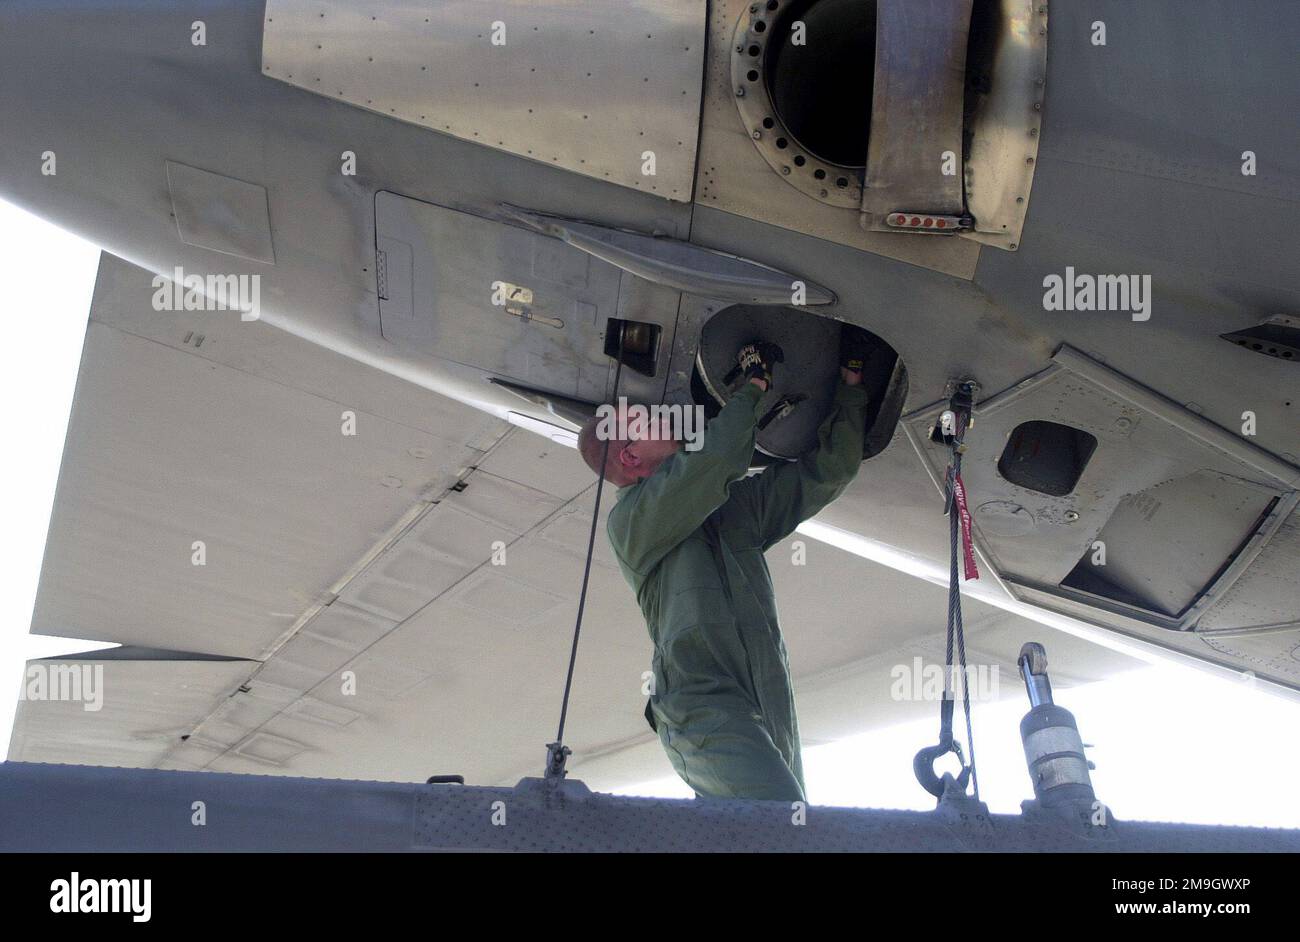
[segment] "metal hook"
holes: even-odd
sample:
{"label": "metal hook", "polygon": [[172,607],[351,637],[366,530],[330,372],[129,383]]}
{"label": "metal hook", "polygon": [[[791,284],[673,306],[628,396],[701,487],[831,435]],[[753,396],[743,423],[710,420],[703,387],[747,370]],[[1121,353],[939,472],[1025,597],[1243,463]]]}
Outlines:
{"label": "metal hook", "polygon": [[[953,738],[951,730],[951,719],[952,699],[946,696],[943,705],[945,715],[941,724],[940,739],[936,745],[923,748],[916,753],[913,760],[913,770],[918,783],[928,792],[937,798],[941,798],[945,791],[945,782],[951,779],[964,794],[971,775],[971,766],[966,763],[960,743]],[[962,767],[960,774],[955,779],[949,772],[940,777],[934,772],[934,764],[939,758],[951,752],[956,755]]]}

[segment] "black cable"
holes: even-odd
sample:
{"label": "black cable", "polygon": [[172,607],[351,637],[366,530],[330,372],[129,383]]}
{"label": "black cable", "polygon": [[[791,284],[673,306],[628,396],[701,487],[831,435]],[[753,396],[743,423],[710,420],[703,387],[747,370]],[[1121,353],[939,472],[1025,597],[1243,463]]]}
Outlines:
{"label": "black cable", "polygon": [[[961,528],[960,514],[954,498],[954,506],[950,512],[951,520],[950,529],[952,537],[950,573],[950,616],[952,620],[949,627],[948,659],[951,671],[952,641],[954,634],[957,643],[962,682],[963,708],[967,733],[967,744],[973,789],[975,799],[979,801],[979,790],[970,702],[969,678],[964,640],[964,627],[961,607],[957,557],[960,550]],[[960,453],[955,452],[953,460],[953,477],[952,481],[954,497],[957,478],[960,474],[961,460]]]}
{"label": "black cable", "polygon": [[[579,642],[580,632],[594,551],[594,544],[598,523],[599,511],[611,438],[606,436],[598,478],[593,518],[590,532],[569,663],[567,673],[557,734],[552,755],[553,760],[557,755],[562,764],[563,740]],[[614,382],[613,396],[616,422],[618,406],[618,392],[623,362],[626,322],[620,322],[617,363]]]}
{"label": "black cable", "polygon": [[956,417],[957,426],[952,446],[952,458],[948,471],[946,501],[950,522],[950,577],[948,607],[944,699],[941,710],[941,741],[951,737],[953,707],[952,696],[954,641],[957,647],[962,678],[963,708],[967,732],[968,766],[970,770],[975,800],[980,800],[971,715],[968,677],[961,606],[958,558],[961,551],[961,531],[960,510],[956,497],[957,483],[961,467],[961,452],[967,419],[964,414],[958,413]]}

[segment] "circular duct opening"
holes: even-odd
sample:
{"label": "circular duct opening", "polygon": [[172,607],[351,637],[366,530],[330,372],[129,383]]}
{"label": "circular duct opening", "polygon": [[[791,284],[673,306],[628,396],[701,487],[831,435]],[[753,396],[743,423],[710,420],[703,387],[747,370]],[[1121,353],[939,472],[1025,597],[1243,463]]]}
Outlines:
{"label": "circular duct opening", "polygon": [[798,402],[787,415],[772,418],[756,434],[755,465],[766,464],[766,458],[793,460],[817,445],[820,422],[831,408],[839,381],[841,344],[848,340],[856,342],[864,358],[863,384],[869,394],[863,457],[868,459],[883,450],[893,437],[908,390],[907,372],[895,350],[883,339],[862,328],[798,308],[739,304],[726,307],[709,318],[702,329],[691,382],[692,394],[710,419],[744,381],[724,382],[735,365],[737,352],[746,342],[769,341],[781,345],[785,359],[775,371],[773,385],[760,402],[760,416],[764,418],[783,397],[794,397]]}
{"label": "circular duct opening", "polygon": [[874,65],[876,18],[876,0],[796,0],[781,10],[773,23],[763,63],[764,80],[778,117],[802,148],[823,161],[850,168],[865,168],[870,127]]}

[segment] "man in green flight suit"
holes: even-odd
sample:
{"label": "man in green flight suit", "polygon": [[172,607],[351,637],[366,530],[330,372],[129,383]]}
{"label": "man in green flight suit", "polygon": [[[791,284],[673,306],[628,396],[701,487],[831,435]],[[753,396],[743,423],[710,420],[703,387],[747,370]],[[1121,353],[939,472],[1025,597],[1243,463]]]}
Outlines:
{"label": "man in green flight suit", "polygon": [[699,796],[802,801],[805,797],[797,720],[787,656],[764,552],[841,494],[862,462],[868,396],[861,384],[861,359],[851,356],[843,364],[833,408],[819,427],[818,446],[795,462],[781,462],[746,478],[755,445],[759,401],[770,384],[773,363],[781,361],[781,351],[771,344],[748,344],[737,355],[746,381],[706,428],[701,448],[688,452],[664,428],[629,430],[625,439],[610,437],[608,451],[595,419],[579,435],[579,451],[597,473],[604,455],[606,478],[620,488],[606,528],[622,572],[636,594],[654,645],[652,696],[645,712],[676,771]]}

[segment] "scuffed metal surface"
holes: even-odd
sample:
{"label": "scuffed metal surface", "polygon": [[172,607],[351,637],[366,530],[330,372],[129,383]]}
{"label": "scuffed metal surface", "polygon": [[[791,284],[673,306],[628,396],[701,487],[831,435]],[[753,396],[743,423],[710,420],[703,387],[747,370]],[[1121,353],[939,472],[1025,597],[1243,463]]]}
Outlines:
{"label": "scuffed metal surface", "polygon": [[1048,14],[1047,0],[1002,0],[988,94],[980,96],[971,120],[971,145],[964,167],[967,210],[975,218],[976,230],[964,237],[1013,252],[1020,243],[1036,166],[1045,96]]}
{"label": "scuffed metal surface", "polygon": [[959,173],[942,173],[943,155],[950,154],[955,163],[962,150],[963,91],[971,0],[892,0],[878,4],[875,84],[865,186],[861,205],[878,229],[884,225],[884,217],[892,212],[961,214],[963,210],[963,183]]}
{"label": "scuffed metal surface", "polygon": [[[267,0],[262,55],[263,74],[317,94],[479,144],[678,201],[691,200],[700,109],[706,14],[706,0],[537,0],[485,6],[473,0],[452,0],[435,4],[397,0],[359,5],[349,0]],[[655,174],[643,173],[647,151],[655,156]]]}

